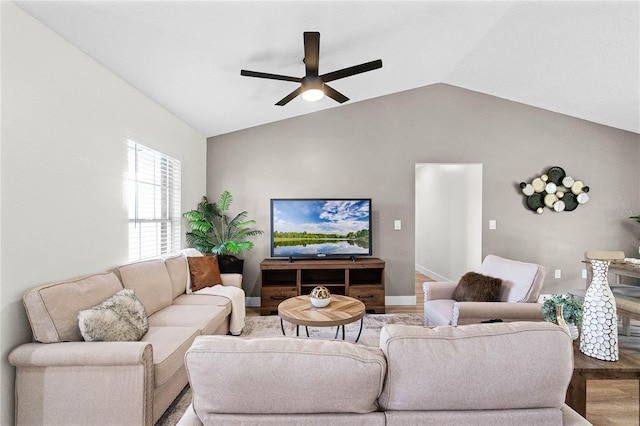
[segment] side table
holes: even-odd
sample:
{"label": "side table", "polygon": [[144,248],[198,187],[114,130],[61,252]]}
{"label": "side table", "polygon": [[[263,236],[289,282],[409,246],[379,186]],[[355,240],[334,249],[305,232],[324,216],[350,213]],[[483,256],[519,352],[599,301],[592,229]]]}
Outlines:
{"label": "side table", "polygon": [[587,356],[579,351],[579,340],[574,341],[574,372],[569,386],[567,392],[565,402],[572,408],[582,416],[586,418],[586,402],[587,380],[638,380],[639,392],[640,390],[640,350],[627,347],[619,347],[619,360],[614,362],[601,360]]}

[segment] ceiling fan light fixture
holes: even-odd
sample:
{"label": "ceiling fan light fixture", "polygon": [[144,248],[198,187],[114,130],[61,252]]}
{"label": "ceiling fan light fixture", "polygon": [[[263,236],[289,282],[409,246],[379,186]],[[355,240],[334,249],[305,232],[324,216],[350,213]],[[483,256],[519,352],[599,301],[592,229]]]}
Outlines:
{"label": "ceiling fan light fixture", "polygon": [[254,77],[299,83],[300,84],[297,88],[275,104],[277,106],[283,106],[301,94],[306,101],[313,102],[322,99],[325,95],[330,98],[341,104],[350,99],[344,95],[325,83],[352,76],[358,74],[374,70],[382,67],[382,60],[379,59],[320,75],[318,75],[320,32],[303,32],[305,55],[303,61],[305,65],[305,75],[301,78],[283,75],[245,70],[241,70],[241,76]]}
{"label": "ceiling fan light fixture", "polygon": [[316,88],[310,88],[306,90],[302,93],[302,95],[303,99],[309,102],[315,102],[323,98],[324,97],[324,93],[322,89]]}

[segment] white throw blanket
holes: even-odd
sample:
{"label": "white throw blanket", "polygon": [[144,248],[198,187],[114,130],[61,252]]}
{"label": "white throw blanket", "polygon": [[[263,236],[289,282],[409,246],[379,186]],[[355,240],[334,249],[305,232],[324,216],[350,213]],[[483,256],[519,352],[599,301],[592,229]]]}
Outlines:
{"label": "white throw blanket", "polygon": [[232,310],[230,320],[230,332],[234,335],[240,335],[245,325],[245,316],[246,312],[245,305],[245,294],[243,290],[237,287],[218,285],[211,287],[206,287],[193,293],[194,294],[212,295],[221,296],[227,298],[231,301],[231,306]]}

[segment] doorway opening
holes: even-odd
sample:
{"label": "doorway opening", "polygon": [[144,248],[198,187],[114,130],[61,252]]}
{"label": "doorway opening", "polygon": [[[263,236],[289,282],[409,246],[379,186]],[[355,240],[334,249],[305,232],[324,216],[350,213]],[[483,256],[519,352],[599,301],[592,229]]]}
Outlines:
{"label": "doorway opening", "polygon": [[415,263],[416,272],[422,274],[435,281],[457,281],[463,274],[480,267],[482,254],[482,164],[468,164],[416,163],[415,170]]}

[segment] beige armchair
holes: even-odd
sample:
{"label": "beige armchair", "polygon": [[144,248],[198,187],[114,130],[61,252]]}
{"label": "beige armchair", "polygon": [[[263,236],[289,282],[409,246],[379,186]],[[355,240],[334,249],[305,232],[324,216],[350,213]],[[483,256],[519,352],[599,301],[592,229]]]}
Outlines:
{"label": "beige armchair", "polygon": [[457,325],[475,323],[497,319],[507,322],[518,321],[542,321],[541,304],[537,302],[543,283],[546,272],[545,268],[540,265],[512,260],[489,254],[484,260],[477,273],[501,279],[502,283],[498,302],[459,302],[453,299],[453,295],[458,283],[454,282],[423,282],[424,296],[424,326]]}

